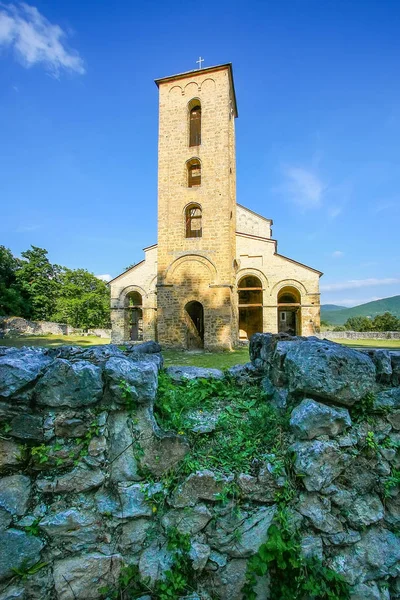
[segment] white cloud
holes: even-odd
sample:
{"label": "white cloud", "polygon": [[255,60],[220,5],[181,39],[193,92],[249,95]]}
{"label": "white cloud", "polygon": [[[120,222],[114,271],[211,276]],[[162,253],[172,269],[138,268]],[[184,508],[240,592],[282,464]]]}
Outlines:
{"label": "white cloud", "polygon": [[356,306],[381,299],[381,297],[374,296],[366,298],[346,298],[338,300],[336,299],[324,299],[323,304],[333,304],[346,307],[352,307]]}
{"label": "white cloud", "polygon": [[321,291],[340,291],[350,289],[357,289],[366,287],[387,285],[400,284],[400,278],[385,278],[381,279],[375,278],[367,278],[369,279],[355,280],[351,280],[343,282],[336,283],[323,285],[320,286]]}
{"label": "white cloud", "polygon": [[300,167],[284,167],[284,173],[286,180],[279,189],[282,194],[286,196],[294,203],[304,209],[313,209],[321,206],[323,194],[325,187],[319,177],[311,171]]}
{"label": "white cloud", "polygon": [[57,77],[62,69],[68,70],[81,74],[85,73],[83,62],[78,52],[65,46],[66,32],[58,25],[50,23],[34,6],[30,6],[24,3],[6,5],[0,2],[0,47],[9,48],[13,50],[18,60],[27,68],[41,62],[53,76]]}
{"label": "white cloud", "polygon": [[95,277],[103,281],[108,282],[112,279],[112,276],[109,274],[103,274],[99,275],[95,275]]}
{"label": "white cloud", "polygon": [[332,255],[333,258],[340,258],[344,256],[344,252],[339,250],[337,250],[333,252]]}

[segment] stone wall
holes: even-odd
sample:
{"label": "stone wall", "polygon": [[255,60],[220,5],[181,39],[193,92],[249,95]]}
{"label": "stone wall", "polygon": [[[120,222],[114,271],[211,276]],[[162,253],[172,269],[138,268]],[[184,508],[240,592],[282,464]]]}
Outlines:
{"label": "stone wall", "polygon": [[66,324],[43,321],[32,321],[19,317],[0,317],[0,337],[12,338],[24,335],[91,335],[102,338],[109,339],[111,335],[111,330],[102,328],[87,329],[75,328]]}
{"label": "stone wall", "polygon": [[[160,598],[151,592],[156,581],[164,578],[175,557],[167,542],[167,531],[172,527],[189,536],[193,594],[185,597],[194,600],[241,600],[248,560],[268,538],[270,527],[278,515],[287,481],[294,481],[295,494],[283,501],[301,540],[303,556],[313,556],[343,576],[351,587],[351,600],[387,600],[400,598],[400,490],[396,476],[400,468],[400,356],[383,351],[363,354],[327,341],[256,333],[250,344],[251,363],[232,368],[229,376],[238,386],[259,385],[265,390],[264,400],[290,415],[287,453],[292,457],[290,471],[275,468],[274,455],[268,452],[256,472],[227,474],[204,470],[179,478],[180,463],[191,450],[184,434],[160,430],[153,413],[158,371],[163,367],[159,346],[151,341],[123,351],[112,345],[88,348],[0,348],[0,549],[0,600],[83,600],[109,597],[103,588],[116,588],[124,565],[137,566],[139,576],[147,584],[146,600]],[[189,368],[169,368],[169,373],[178,384],[184,378],[225,377],[220,371]],[[267,577],[257,579],[257,600],[268,600],[271,592]],[[241,493],[227,503],[219,500],[234,483]],[[368,420],[354,418],[356,408],[362,417],[366,394],[371,393]],[[167,484],[173,472],[176,482],[173,491]],[[161,496],[165,510],[156,511]]]}
{"label": "stone wall", "polygon": [[316,334],[319,339],[326,339],[330,340],[343,339],[351,339],[353,340],[370,339],[384,340],[389,339],[400,339],[400,332],[365,332],[343,331],[327,331]]}

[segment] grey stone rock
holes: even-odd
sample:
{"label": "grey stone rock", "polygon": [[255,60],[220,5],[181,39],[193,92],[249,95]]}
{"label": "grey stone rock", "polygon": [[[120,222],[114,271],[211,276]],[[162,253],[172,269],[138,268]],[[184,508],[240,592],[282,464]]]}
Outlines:
{"label": "grey stone rock", "polygon": [[384,513],[384,508],[379,498],[376,494],[369,494],[362,496],[358,496],[358,494],[349,508],[346,516],[350,525],[356,529],[363,528],[373,523],[375,523],[383,519]]}
{"label": "grey stone rock", "polygon": [[301,514],[309,519],[315,528],[325,533],[331,534],[335,534],[343,531],[343,526],[339,519],[332,514],[331,513],[331,504],[328,498],[321,497],[316,494],[301,494],[299,502],[296,508]]}
{"label": "grey stone rock", "polygon": [[208,563],[207,568],[210,566],[210,570],[216,570],[225,566],[226,566],[227,562],[227,556],[220,553],[214,550],[211,550]]}
{"label": "grey stone rock", "polygon": [[134,454],[134,440],[132,432],[132,418],[126,411],[111,413],[108,420],[109,442],[109,449],[108,456],[110,467],[110,480],[114,482],[131,481],[137,481],[141,479],[138,473],[138,466]]}
{"label": "grey stone rock", "polygon": [[363,351],[370,356],[375,365],[376,369],[376,378],[378,382],[383,383],[390,383],[393,371],[391,361],[391,356],[389,351],[380,349],[371,350],[367,349]]}
{"label": "grey stone rock", "polygon": [[55,589],[57,594],[57,600],[94,600],[99,598],[99,588],[108,586],[113,587],[117,587],[118,580],[121,569],[122,561],[122,557],[118,554],[113,554],[108,556],[98,553],[82,554],[78,556],[55,561],[53,571]]}
{"label": "grey stone rock", "polygon": [[31,482],[29,477],[19,474],[8,476],[0,479],[0,506],[11,514],[21,516],[27,511],[31,490]]}
{"label": "grey stone rock", "polygon": [[179,383],[183,381],[199,379],[224,379],[224,374],[222,370],[216,369],[200,367],[178,366],[171,366],[166,369],[166,372],[171,378],[175,383]]}
{"label": "grey stone rock", "polygon": [[122,525],[122,531],[119,546],[123,552],[129,551],[135,553],[140,551],[145,543],[150,538],[153,533],[155,534],[153,522],[146,518],[138,518],[129,521]]}
{"label": "grey stone rock", "polygon": [[17,467],[21,464],[22,453],[19,445],[10,439],[4,439],[0,438],[0,472],[3,472],[10,468]]}
{"label": "grey stone rock", "polygon": [[175,491],[171,500],[172,507],[181,508],[189,506],[193,506],[200,500],[217,501],[218,495],[222,493],[225,486],[233,480],[233,476],[217,476],[212,472],[208,470],[203,470],[191,474],[187,478]]}
{"label": "grey stone rock", "polygon": [[243,598],[241,591],[246,579],[247,561],[243,559],[233,559],[227,564],[225,568],[216,572],[213,578],[213,587],[217,595],[220,600],[242,600]]}
{"label": "grey stone rock", "polygon": [[161,354],[157,354],[153,353],[149,354],[141,353],[125,353],[125,356],[131,361],[136,362],[147,363],[152,364],[159,372],[163,368],[164,360]]}
{"label": "grey stone rock", "polygon": [[151,484],[132,484],[126,482],[124,483],[118,483],[115,494],[105,490],[100,490],[96,495],[96,499],[98,510],[101,514],[109,515],[110,514],[119,519],[132,518],[149,517],[153,515],[151,497],[163,491],[161,483]]}
{"label": "grey stone rock", "polygon": [[107,388],[105,396],[106,400],[116,401],[119,404],[126,404],[125,390],[121,389],[121,383],[123,380],[129,388],[132,401],[138,404],[143,404],[152,405],[155,399],[158,381],[157,379],[158,371],[156,365],[150,362],[134,362],[128,358],[111,357],[106,363],[104,367],[104,371],[107,383]]}
{"label": "grey stone rock", "polygon": [[83,361],[69,362],[63,359],[56,359],[41,378],[35,388],[35,397],[38,404],[56,407],[68,406],[73,408],[83,406],[87,406],[95,403],[101,398],[103,390],[103,385],[101,373],[101,369],[93,364]]}
{"label": "grey stone rock", "polygon": [[40,560],[40,553],[44,546],[44,542],[37,537],[28,535],[22,531],[14,529],[10,529],[5,531],[0,531],[0,548],[7,550],[0,552],[0,580],[7,579],[15,574],[13,569],[22,567],[29,568]]}
{"label": "grey stone rock", "polygon": [[55,435],[59,437],[72,438],[79,438],[84,437],[88,429],[89,423],[89,419],[94,416],[82,414],[82,411],[76,411],[66,410],[56,414],[54,421]]}
{"label": "grey stone rock", "polygon": [[34,440],[41,441],[44,439],[43,422],[43,418],[38,415],[33,415],[24,413],[26,414],[16,415],[10,422],[11,430],[10,435],[17,438],[27,440]]}
{"label": "grey stone rock", "polygon": [[261,383],[261,387],[264,393],[268,399],[272,399],[276,391],[276,389],[269,377],[266,376],[262,378]]}
{"label": "grey stone rock", "polygon": [[392,410],[400,408],[400,387],[396,387],[379,393],[376,397],[373,405],[375,410]]}
{"label": "grey stone rock", "polygon": [[0,530],[2,530],[7,529],[7,528],[10,524],[12,520],[12,517],[10,512],[9,512],[5,509],[0,507]]}
{"label": "grey stone rock", "polygon": [[311,399],[303,399],[301,403],[293,410],[291,414],[290,425],[295,435],[301,439],[312,439],[322,435],[326,435],[333,437],[343,432],[346,428],[351,426],[351,419],[347,408],[338,408],[330,407]]}
{"label": "grey stone rock", "polygon": [[368,583],[361,583],[351,589],[350,600],[383,600],[380,590],[376,582],[370,582]]}
{"label": "grey stone rock", "polygon": [[400,386],[400,351],[392,351],[390,352],[391,356],[392,376],[392,385],[396,386]]}
{"label": "grey stone rock", "polygon": [[268,507],[261,507],[252,514],[243,513],[240,515],[234,514],[230,514],[217,520],[216,524],[212,531],[208,537],[209,544],[214,548],[227,554],[232,557],[248,557],[253,555],[257,552],[259,547],[268,539],[268,531],[276,512],[276,505]]}
{"label": "grey stone rock", "polygon": [[184,509],[172,509],[165,514],[162,518],[162,525],[167,530],[171,528],[177,528],[180,533],[193,535],[203,530],[212,518],[212,514],[204,504],[199,504],[192,508],[188,507]]}
{"label": "grey stone rock", "polygon": [[171,552],[167,549],[165,541],[161,538],[155,542],[141,554],[139,562],[139,570],[141,578],[145,580],[149,579],[149,586],[153,585],[157,581],[164,578],[164,573],[172,567],[173,559]]}
{"label": "grey stone rock", "polygon": [[142,453],[140,460],[140,466],[144,469],[149,470],[154,477],[159,478],[165,473],[177,468],[182,460],[190,450],[189,444],[184,436],[170,431],[166,432],[159,428],[155,420],[151,407],[139,407],[136,413],[137,424],[136,429],[140,434],[139,438],[139,442]]}
{"label": "grey stone rock", "polygon": [[193,542],[189,552],[189,556],[192,562],[192,569],[198,573],[202,572],[209,558],[211,549],[207,544],[197,543],[199,542]]}
{"label": "grey stone rock", "polygon": [[387,415],[387,419],[392,426],[396,431],[400,431],[400,410],[394,410],[392,413]]}
{"label": "grey stone rock", "polygon": [[102,539],[102,534],[99,520],[96,517],[92,512],[81,510],[73,507],[65,510],[47,515],[39,523],[39,527],[57,544],[72,540],[75,542],[79,541],[85,544],[90,544]]}
{"label": "grey stone rock", "polygon": [[115,345],[111,344],[106,344],[104,345],[92,346],[88,348],[84,348],[73,346],[63,346],[57,349],[57,357],[60,358],[72,361],[77,361],[81,360],[90,362],[97,365],[102,365],[110,358],[115,356],[118,357],[124,357],[124,353]]}
{"label": "grey stone rock", "polygon": [[290,392],[308,395],[336,403],[351,406],[365,396],[374,387],[376,370],[374,364],[368,356],[347,347],[327,341],[305,340],[294,344],[289,343],[284,362],[284,369],[289,383],[288,387]]}
{"label": "grey stone rock", "polygon": [[340,450],[336,443],[330,441],[312,440],[314,441],[296,442],[289,448],[294,454],[294,468],[297,475],[302,477],[303,483],[308,491],[319,491],[323,488],[330,485],[342,472],[350,460],[349,456]]}
{"label": "grey stone rock", "polygon": [[34,383],[46,367],[52,362],[52,358],[48,356],[44,349],[36,348],[23,348],[14,352],[10,352],[0,357],[0,398],[7,399],[13,397],[24,399],[26,389]]}
{"label": "grey stone rock", "polygon": [[241,386],[251,384],[259,375],[257,370],[250,361],[249,363],[235,365],[227,370],[229,376],[236,384]]}
{"label": "grey stone rock", "polygon": [[306,559],[316,559],[321,562],[323,561],[323,545],[321,537],[314,535],[307,534],[302,536],[300,544],[302,556]]}
{"label": "grey stone rock", "polygon": [[137,343],[133,344],[127,344],[125,348],[125,352],[131,354],[157,354],[161,352],[161,348],[160,344],[154,341],[150,340],[150,341],[143,342],[138,344]]}
{"label": "grey stone rock", "polygon": [[361,537],[360,532],[349,529],[340,533],[325,536],[324,539],[328,542],[333,545],[344,546],[353,544],[360,541]]}
{"label": "grey stone rock", "polygon": [[398,496],[393,498],[387,498],[385,501],[385,512],[384,517],[386,522],[394,528],[398,529],[400,526],[400,502]]}
{"label": "grey stone rock", "polygon": [[275,455],[271,455],[270,460],[261,467],[257,477],[242,473],[238,475],[237,482],[243,497],[257,502],[268,503],[273,503],[278,490],[284,486],[287,479],[285,471],[283,467],[277,471],[275,463],[271,458]]}
{"label": "grey stone rock", "polygon": [[89,469],[79,466],[69,472],[51,479],[38,479],[36,482],[37,488],[44,493],[56,493],[79,492],[87,491],[95,489],[104,483],[105,477],[103,471],[98,468],[96,469]]}
{"label": "grey stone rock", "polygon": [[186,418],[188,425],[188,429],[195,433],[208,433],[214,431],[216,428],[221,412],[220,410],[211,411],[203,410],[194,410],[187,413]]}
{"label": "grey stone rock", "polygon": [[347,582],[352,585],[396,574],[396,570],[399,566],[400,556],[400,541],[399,537],[390,531],[382,528],[370,527],[366,532],[361,533],[361,540],[355,544],[341,549],[328,561],[328,565],[344,577]]}
{"label": "grey stone rock", "polygon": [[8,587],[4,590],[5,591],[0,593],[0,600],[28,600],[25,588],[17,585],[15,586]]}

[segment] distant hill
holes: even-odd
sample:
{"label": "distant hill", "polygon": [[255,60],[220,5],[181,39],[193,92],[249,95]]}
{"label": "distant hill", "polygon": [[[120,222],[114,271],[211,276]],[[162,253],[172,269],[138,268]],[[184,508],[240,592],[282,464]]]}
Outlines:
{"label": "distant hill", "polygon": [[321,305],[321,310],[330,311],[343,310],[344,308],[343,306],[331,304],[324,304],[326,305]]}
{"label": "distant hill", "polygon": [[400,318],[400,295],[397,296],[386,298],[380,300],[374,301],[350,308],[345,308],[330,304],[324,305],[321,306],[321,319],[333,325],[342,325],[346,322],[348,318],[356,316],[363,316],[373,318],[377,315],[389,312],[399,318]]}

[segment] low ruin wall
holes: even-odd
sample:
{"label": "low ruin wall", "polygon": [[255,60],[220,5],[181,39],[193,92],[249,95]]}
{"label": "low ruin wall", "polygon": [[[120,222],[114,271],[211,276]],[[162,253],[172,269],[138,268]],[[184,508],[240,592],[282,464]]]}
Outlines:
{"label": "low ruin wall", "polygon": [[330,339],[328,340],[344,339],[359,340],[366,339],[387,340],[389,339],[400,340],[400,332],[396,331],[392,332],[359,332],[349,331],[325,331],[314,335],[320,339]]}
{"label": "low ruin wall", "polygon": [[27,335],[92,335],[97,337],[110,339],[111,335],[111,329],[93,328],[89,329],[75,328],[66,324],[43,321],[31,321],[18,317],[0,317],[0,337],[12,338]]}
{"label": "low ruin wall", "polygon": [[[266,446],[264,459],[244,472],[226,473],[195,469],[188,475],[181,475],[180,466],[192,450],[184,432],[164,432],[158,425],[153,412],[162,360],[159,346],[152,341],[122,351],[112,344],[85,349],[66,347],[56,349],[0,347],[0,600],[85,600],[116,597],[122,598],[129,581],[125,573],[135,573],[147,591],[130,596],[147,600],[162,598],[159,582],[172,577],[174,566],[184,564],[190,571],[190,591],[174,596],[194,600],[248,600],[242,586],[252,585],[257,600],[268,600],[273,592],[275,572],[267,568],[248,580],[250,561],[269,538],[274,523],[281,527],[284,512],[299,540],[302,558],[342,576],[352,600],[387,600],[400,598],[400,356],[382,350],[368,355],[326,341],[256,333],[250,344],[251,363],[230,369],[229,384],[240,387],[245,401],[249,385],[262,387],[262,400],[288,416],[284,463]],[[168,370],[175,384],[200,377],[224,380],[224,374],[215,370],[175,367]],[[218,435],[218,429],[199,429],[197,436]],[[200,402],[202,418],[208,409]]]}

